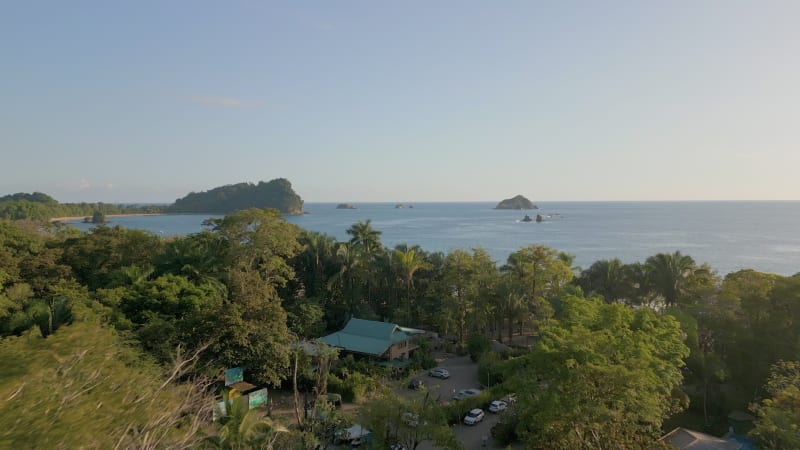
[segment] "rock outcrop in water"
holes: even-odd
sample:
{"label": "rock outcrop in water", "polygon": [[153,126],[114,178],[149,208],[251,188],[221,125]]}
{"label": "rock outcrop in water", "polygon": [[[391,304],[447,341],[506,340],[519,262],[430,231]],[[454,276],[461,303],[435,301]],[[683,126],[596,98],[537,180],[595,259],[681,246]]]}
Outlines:
{"label": "rock outcrop in water", "polygon": [[521,195],[514,196],[515,197],[501,201],[494,209],[512,209],[516,210],[529,209],[538,209],[538,207],[525,197]]}
{"label": "rock outcrop in water", "polygon": [[341,203],[336,206],[336,209],[356,209],[356,208],[353,204],[345,203]]}

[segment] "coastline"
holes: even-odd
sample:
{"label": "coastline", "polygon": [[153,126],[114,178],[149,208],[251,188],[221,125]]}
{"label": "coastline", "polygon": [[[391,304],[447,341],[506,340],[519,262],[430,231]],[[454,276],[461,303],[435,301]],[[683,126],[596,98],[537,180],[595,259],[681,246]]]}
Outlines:
{"label": "coastline", "polygon": [[[166,215],[163,213],[131,213],[129,214],[109,214],[104,217],[109,218],[130,217],[143,216],[157,216]],[[66,222],[83,221],[87,217],[92,217],[90,216],[67,216],[63,217],[59,217],[53,218],[48,219],[49,222]]]}

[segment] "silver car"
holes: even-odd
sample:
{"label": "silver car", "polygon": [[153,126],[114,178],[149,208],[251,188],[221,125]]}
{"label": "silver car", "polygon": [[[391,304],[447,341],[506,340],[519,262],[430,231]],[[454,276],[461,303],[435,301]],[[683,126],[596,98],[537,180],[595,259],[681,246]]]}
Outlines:
{"label": "silver car", "polygon": [[429,376],[443,379],[447,379],[451,376],[450,375],[448,370],[444,368],[433,368],[435,369],[431,369],[428,373]]}

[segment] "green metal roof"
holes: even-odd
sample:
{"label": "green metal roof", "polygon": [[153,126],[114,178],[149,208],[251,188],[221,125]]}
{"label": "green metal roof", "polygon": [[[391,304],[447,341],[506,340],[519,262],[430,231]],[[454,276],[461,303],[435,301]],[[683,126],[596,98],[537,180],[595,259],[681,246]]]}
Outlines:
{"label": "green metal roof", "polygon": [[382,356],[392,344],[408,340],[411,336],[399,328],[396,324],[352,318],[341,331],[323,337],[318,340],[327,344],[344,349],[348,351],[378,356]]}

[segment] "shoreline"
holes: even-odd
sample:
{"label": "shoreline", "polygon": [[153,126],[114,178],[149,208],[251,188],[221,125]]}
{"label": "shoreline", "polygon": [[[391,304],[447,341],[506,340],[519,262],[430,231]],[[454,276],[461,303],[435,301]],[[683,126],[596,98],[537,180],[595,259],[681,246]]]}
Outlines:
{"label": "shoreline", "polygon": [[[66,222],[83,221],[87,217],[91,218],[93,216],[89,215],[90,216],[71,216],[57,217],[48,219],[49,222]],[[105,215],[106,218],[135,217],[140,216],[157,216],[166,215],[163,213],[131,213],[129,214],[113,214]]]}

